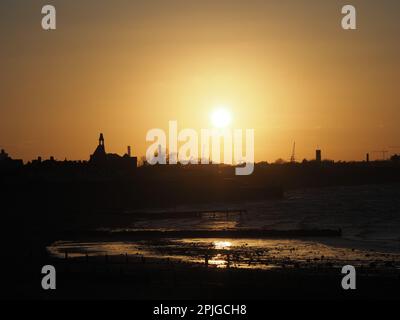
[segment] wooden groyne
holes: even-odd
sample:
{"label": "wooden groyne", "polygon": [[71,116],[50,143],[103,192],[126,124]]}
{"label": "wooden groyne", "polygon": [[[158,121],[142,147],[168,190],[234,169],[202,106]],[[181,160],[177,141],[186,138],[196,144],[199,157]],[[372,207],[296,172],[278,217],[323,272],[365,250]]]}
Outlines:
{"label": "wooden groyne", "polygon": [[156,230],[148,231],[143,231],[127,232],[127,235],[142,238],[287,238],[310,237],[341,237],[341,230],[321,229],[314,229],[304,230],[300,229],[296,230],[275,230],[253,229],[242,229],[240,230],[182,230],[160,231]]}
{"label": "wooden groyne", "polygon": [[210,209],[206,210],[202,210],[180,211],[158,211],[136,212],[128,212],[122,213],[126,215],[130,215],[135,218],[140,219],[158,219],[191,218],[206,218],[224,216],[228,217],[231,216],[240,216],[247,213],[247,209]]}
{"label": "wooden groyne", "polygon": [[229,238],[238,239],[243,238],[252,239],[295,238],[326,237],[341,237],[342,233],[341,229],[304,229],[282,230],[252,229],[236,229],[232,230],[227,230],[146,230],[130,231],[130,230],[114,232],[110,231],[95,231],[64,233],[62,237],[69,238],[79,237],[98,238],[104,240],[123,240],[128,241],[132,240],[153,239],[162,239],[175,238],[179,239],[188,238]]}

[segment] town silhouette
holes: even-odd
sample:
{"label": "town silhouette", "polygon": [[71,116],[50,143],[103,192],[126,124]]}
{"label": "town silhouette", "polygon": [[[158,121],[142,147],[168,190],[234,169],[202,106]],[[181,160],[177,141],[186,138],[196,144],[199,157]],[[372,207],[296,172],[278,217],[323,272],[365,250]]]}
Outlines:
{"label": "town silhouette", "polygon": [[[369,154],[363,162],[336,162],[323,159],[322,150],[317,149],[315,159],[296,162],[294,155],[289,161],[278,160],[274,163],[263,162],[255,164],[254,174],[247,176],[235,176],[234,166],[224,164],[174,165],[149,165],[143,162],[139,165],[137,157],[132,155],[130,145],[124,155],[107,152],[105,136],[100,133],[97,146],[88,160],[74,161],[38,158],[26,163],[14,159],[1,149],[0,166],[2,219],[5,227],[2,234],[13,242],[2,254],[20,263],[16,268],[24,275],[22,279],[30,284],[29,269],[49,261],[63,269],[62,274],[68,277],[69,271],[64,262],[79,263],[84,258],[91,267],[108,268],[111,259],[124,271],[124,286],[134,281],[141,288],[148,285],[147,275],[154,266],[145,256],[126,252],[122,261],[108,253],[102,258],[90,258],[88,254],[71,254],[75,251],[57,249],[57,241],[68,239],[86,239],[92,241],[110,241],[110,245],[116,241],[120,242],[139,241],[162,242],[168,239],[253,239],[332,238],[343,237],[341,225],[336,224],[330,227],[296,228],[229,228],[233,220],[238,226],[248,219],[248,203],[263,203],[267,201],[286,201],[285,193],[301,188],[322,188],[339,186],[388,185],[400,183],[400,163],[398,154],[387,160],[369,161]],[[214,226],[210,228],[181,228],[182,221],[210,221]],[[180,274],[208,282],[208,274],[183,268]],[[133,221],[151,225],[166,220],[171,228],[131,227]],[[206,267],[210,268],[214,260],[212,251],[208,249],[200,254]],[[226,266],[238,264],[241,259],[223,249],[227,254]],[[105,280],[105,275],[89,272],[86,276],[101,283]],[[258,272],[257,280],[271,284],[271,275]],[[44,294],[34,288],[25,293],[29,297],[39,297]],[[286,296],[279,286],[280,280],[274,279],[275,293]],[[190,295],[201,296],[206,292],[197,288]],[[61,258],[50,254],[48,250],[60,250]],[[68,297],[74,291],[69,289],[62,293],[60,297]],[[176,288],[175,295],[179,297],[187,292]],[[170,281],[169,276],[160,276],[157,281]],[[157,298],[155,291],[145,293],[148,297]],[[227,295],[228,286],[218,294]],[[309,294],[314,294],[316,289],[312,284]],[[327,277],[326,283],[334,282],[334,278]],[[261,294],[256,288],[251,296]],[[88,272],[77,265],[79,272]],[[367,290],[364,294],[368,296],[373,291]],[[246,286],[250,281],[246,272]],[[336,296],[337,291],[326,293]],[[138,274],[145,279],[137,280]],[[81,281],[82,285],[87,286],[86,281]],[[174,264],[168,259],[168,265]],[[197,286],[196,281],[190,285]],[[114,233],[109,230],[120,230]],[[108,296],[105,290],[102,295]]]}

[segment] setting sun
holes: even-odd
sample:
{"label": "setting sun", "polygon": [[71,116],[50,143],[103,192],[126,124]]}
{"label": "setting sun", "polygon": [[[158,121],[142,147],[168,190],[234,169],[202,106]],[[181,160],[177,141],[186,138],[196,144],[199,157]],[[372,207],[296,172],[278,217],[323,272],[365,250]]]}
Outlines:
{"label": "setting sun", "polygon": [[230,125],[232,120],[232,117],[230,112],[225,108],[219,108],[215,110],[214,111],[211,116],[211,120],[214,127],[219,128],[224,128]]}

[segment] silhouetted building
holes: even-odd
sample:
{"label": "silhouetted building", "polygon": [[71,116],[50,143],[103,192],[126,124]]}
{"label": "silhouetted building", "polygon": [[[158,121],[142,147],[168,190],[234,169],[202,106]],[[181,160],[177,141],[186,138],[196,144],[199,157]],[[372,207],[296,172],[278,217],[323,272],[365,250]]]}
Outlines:
{"label": "silhouetted building", "polygon": [[106,153],[105,146],[105,141],[104,137],[101,132],[99,138],[99,143],[94,152],[90,157],[90,163],[93,164],[103,166],[111,167],[115,169],[120,169],[127,170],[136,169],[137,165],[137,157],[131,157],[131,148],[132,147],[128,146],[127,153],[122,156],[114,153]]}
{"label": "silhouetted building", "polygon": [[0,161],[5,161],[9,159],[10,159],[10,158],[7,153],[6,153],[4,149],[1,149],[0,156]]}
{"label": "silhouetted building", "polygon": [[392,156],[391,157],[391,161],[398,162],[400,162],[400,155],[396,154]]}
{"label": "silhouetted building", "polygon": [[102,133],[100,133],[99,142],[99,143],[93,154],[90,157],[90,161],[94,163],[102,163],[106,161],[107,155],[105,149],[104,141],[104,137]]}
{"label": "silhouetted building", "polygon": [[21,160],[15,160],[10,157],[5,151],[4,149],[1,149],[0,154],[0,168],[3,169],[13,169],[24,166],[23,165],[23,161]]}
{"label": "silhouetted building", "polygon": [[320,149],[317,149],[316,152],[316,160],[317,162],[321,162],[322,160],[322,154]]}
{"label": "silhouetted building", "polygon": [[368,152],[366,155],[366,162],[368,163],[370,161],[370,157]]}

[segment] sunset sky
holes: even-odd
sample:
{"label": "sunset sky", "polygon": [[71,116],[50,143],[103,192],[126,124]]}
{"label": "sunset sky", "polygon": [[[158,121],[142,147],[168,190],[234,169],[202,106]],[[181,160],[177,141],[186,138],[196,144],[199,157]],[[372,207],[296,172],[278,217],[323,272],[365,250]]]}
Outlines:
{"label": "sunset sky", "polygon": [[[400,146],[400,59],[400,4],[398,0],[369,1],[273,0],[125,0],[43,1],[1,0],[0,5],[1,70],[0,75],[0,145],[14,158],[30,160],[37,156],[87,160],[96,147],[98,134],[104,132],[107,151],[122,154],[130,144],[135,155],[144,156],[147,147],[146,132],[153,128],[167,128],[169,120],[177,120],[180,128],[207,128],[212,126],[210,115],[221,104],[232,113],[232,128],[255,128],[255,161],[273,161],[279,158],[289,159],[293,142],[296,141],[298,159],[313,158],[316,146],[323,150],[323,157],[338,160],[362,160],[369,151],[386,149],[394,153],[399,151],[388,146]],[[341,28],[341,6],[352,3],[357,9],[358,31],[346,31]],[[57,10],[57,31],[41,30],[41,7],[46,4],[54,4]]]}

